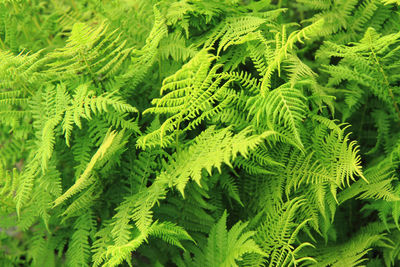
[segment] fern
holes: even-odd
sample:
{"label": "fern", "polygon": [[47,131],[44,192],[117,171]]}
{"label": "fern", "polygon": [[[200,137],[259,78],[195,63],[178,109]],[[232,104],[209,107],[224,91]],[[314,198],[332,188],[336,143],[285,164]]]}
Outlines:
{"label": "fern", "polygon": [[260,126],[260,122],[266,123],[268,128],[273,128],[273,125],[283,125],[294,139],[299,146],[302,146],[298,128],[299,123],[303,120],[306,108],[304,104],[304,98],[300,90],[288,88],[287,84],[280,87],[270,92],[265,96],[258,96],[249,99],[247,103],[250,117],[251,115],[257,126]]}
{"label": "fern", "polygon": [[295,213],[303,203],[301,199],[294,199],[286,203],[265,210],[266,214],[267,213],[265,221],[257,230],[257,234],[255,238],[256,241],[261,247],[267,256],[267,261],[269,266],[281,266],[296,265],[301,262],[306,261],[313,261],[313,259],[307,257],[301,258],[297,258],[296,254],[304,247],[313,246],[309,243],[303,243],[296,248],[293,247],[296,235],[307,222],[307,220],[299,223],[294,222]]}
{"label": "fern", "polygon": [[265,255],[252,238],[255,233],[251,231],[244,231],[248,223],[237,222],[229,231],[226,228],[227,213],[226,210],[217,223],[211,228],[207,244],[204,250],[195,255],[193,262],[189,263],[195,266],[239,266],[237,261],[240,260],[243,254],[252,253],[263,255]]}
{"label": "fern", "polygon": [[262,0],[186,0],[66,1],[0,1],[0,266],[361,266],[398,266],[400,261],[400,188],[398,171],[400,166],[399,1],[385,0]]}

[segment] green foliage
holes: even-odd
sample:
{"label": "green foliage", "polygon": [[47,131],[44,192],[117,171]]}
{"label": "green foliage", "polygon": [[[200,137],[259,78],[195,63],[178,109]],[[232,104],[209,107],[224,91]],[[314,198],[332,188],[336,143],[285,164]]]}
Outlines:
{"label": "green foliage", "polygon": [[0,1],[0,266],[280,266],[400,266],[400,188],[398,171],[400,166],[400,24],[399,1],[385,0],[260,0],[172,0],[92,1],[82,0],[28,1]]}
{"label": "green foliage", "polygon": [[211,228],[207,242],[207,246],[203,250],[196,253],[193,262],[186,262],[186,266],[239,266],[236,261],[242,259],[242,255],[246,253],[256,254],[266,256],[266,254],[260,249],[252,238],[255,233],[254,231],[242,232],[247,227],[247,223],[237,222],[228,232],[226,228],[227,213],[225,211],[222,216],[215,225]]}

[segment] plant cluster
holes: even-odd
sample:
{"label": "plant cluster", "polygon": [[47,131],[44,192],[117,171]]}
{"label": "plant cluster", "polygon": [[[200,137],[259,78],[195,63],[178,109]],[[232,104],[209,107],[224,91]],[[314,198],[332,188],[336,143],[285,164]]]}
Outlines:
{"label": "plant cluster", "polygon": [[180,267],[253,266],[399,266],[400,262],[400,102],[400,0],[109,0],[105,1],[83,0],[1,0],[0,5],[0,266],[176,266]]}

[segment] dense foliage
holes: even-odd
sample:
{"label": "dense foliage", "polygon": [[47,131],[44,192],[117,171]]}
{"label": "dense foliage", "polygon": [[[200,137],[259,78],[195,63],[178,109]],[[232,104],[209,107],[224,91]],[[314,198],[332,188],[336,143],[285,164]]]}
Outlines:
{"label": "dense foliage", "polygon": [[400,0],[110,0],[104,1],[78,0],[1,0],[0,5],[0,266],[199,266],[400,266],[400,110]]}

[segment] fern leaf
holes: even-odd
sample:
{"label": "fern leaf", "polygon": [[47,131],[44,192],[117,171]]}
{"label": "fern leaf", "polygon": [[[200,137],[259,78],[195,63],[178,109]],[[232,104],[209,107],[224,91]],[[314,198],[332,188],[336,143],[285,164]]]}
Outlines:
{"label": "fern leaf", "polygon": [[112,131],[106,135],[102,144],[97,151],[93,156],[87,166],[85,170],[73,186],[68,189],[63,195],[57,198],[54,202],[54,206],[57,206],[73,195],[82,190],[88,186],[93,182],[93,177],[91,177],[91,173],[97,162],[99,160],[102,158],[112,144],[113,140],[117,135],[119,133]]}
{"label": "fern leaf", "polygon": [[265,256],[265,255],[251,237],[256,233],[252,231],[244,231],[248,223],[237,222],[228,232],[226,226],[227,213],[225,211],[221,217],[211,230],[208,239],[207,246],[203,251],[196,254],[194,260],[197,266],[239,266],[238,262],[244,254],[253,253]]}
{"label": "fern leaf", "polygon": [[305,98],[299,89],[291,88],[286,84],[270,92],[265,96],[257,96],[250,98],[247,104],[247,108],[249,112],[248,118],[252,117],[258,127],[261,123],[267,122],[268,127],[273,129],[273,125],[276,124],[285,126],[290,135],[292,135],[299,147],[303,147],[300,137],[299,125],[305,117],[306,109],[304,102]]}

